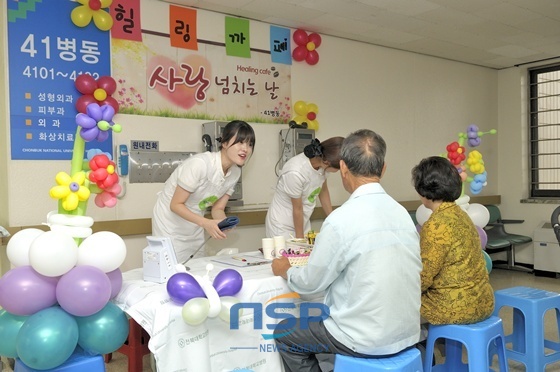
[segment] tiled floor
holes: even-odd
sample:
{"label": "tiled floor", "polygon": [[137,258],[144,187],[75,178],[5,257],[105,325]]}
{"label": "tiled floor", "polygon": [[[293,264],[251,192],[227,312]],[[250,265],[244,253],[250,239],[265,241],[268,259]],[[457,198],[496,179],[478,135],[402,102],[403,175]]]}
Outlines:
{"label": "tiled floor", "polygon": [[[496,290],[517,286],[525,286],[534,287],[555,292],[560,292],[560,279],[544,277],[537,277],[530,273],[507,270],[495,269],[490,274],[492,286]],[[112,361],[106,365],[106,372],[128,372],[126,357],[118,353],[114,353]],[[558,341],[558,335],[555,314],[550,310],[545,317],[545,323],[547,338]],[[510,319],[511,310],[505,309],[500,314],[504,319],[504,329],[506,333],[511,332],[511,323]],[[509,367],[511,372],[525,371],[524,366],[514,362],[510,362]],[[150,361],[150,355],[144,356],[144,363],[142,372],[151,372]],[[546,372],[556,371],[560,371],[560,362],[548,366]],[[3,371],[6,372],[13,370],[6,365],[6,360],[2,358],[4,362]],[[496,371],[499,371],[497,360],[496,359],[493,366]],[[441,357],[436,353],[436,360]],[[539,371],[526,371],[529,372],[541,372]]]}

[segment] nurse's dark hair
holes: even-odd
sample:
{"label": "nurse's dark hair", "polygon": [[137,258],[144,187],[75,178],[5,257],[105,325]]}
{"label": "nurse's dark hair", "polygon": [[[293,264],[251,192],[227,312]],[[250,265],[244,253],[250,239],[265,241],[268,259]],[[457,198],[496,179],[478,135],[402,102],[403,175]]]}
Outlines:
{"label": "nurse's dark hair", "polygon": [[340,169],[340,161],[341,157],[340,152],[342,144],[344,137],[333,137],[321,142],[317,139],[313,139],[311,143],[304,148],[304,153],[308,158],[319,157],[324,161],[328,163],[330,168]]}
{"label": "nurse's dark hair", "polygon": [[224,128],[221,137],[217,139],[220,143],[219,147],[220,151],[222,148],[222,144],[226,143],[235,137],[235,140],[232,144],[248,142],[250,146],[254,149],[255,145],[255,134],[253,128],[249,124],[244,121],[239,120],[235,120],[228,123]]}
{"label": "nurse's dark hair", "polygon": [[456,167],[446,158],[439,156],[432,156],[421,160],[419,164],[412,169],[412,181],[415,189],[419,195],[429,200],[436,201],[452,202],[460,197],[462,188],[462,180]]}
{"label": "nurse's dark hair", "polygon": [[384,160],[386,152],[386,144],[383,138],[376,133],[368,129],[362,129],[354,132],[344,139],[341,151],[341,158],[345,163],[352,175],[366,177],[381,177],[384,166]]}

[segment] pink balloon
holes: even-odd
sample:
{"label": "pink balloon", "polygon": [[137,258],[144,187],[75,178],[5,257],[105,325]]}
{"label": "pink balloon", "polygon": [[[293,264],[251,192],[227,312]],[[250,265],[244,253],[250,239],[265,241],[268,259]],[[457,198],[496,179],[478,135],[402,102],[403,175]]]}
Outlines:
{"label": "pink balloon", "polygon": [[56,290],[58,278],[44,276],[35,271],[31,266],[20,266],[6,272],[4,276],[0,278],[0,306],[10,313],[16,315],[27,316],[52,306],[56,303]]}
{"label": "pink balloon", "polygon": [[112,95],[116,90],[117,85],[116,84],[115,80],[110,76],[101,76],[97,81],[97,87],[105,90],[108,95]]}
{"label": "pink balloon", "polygon": [[90,75],[86,74],[82,74],[77,77],[75,81],[75,86],[77,90],[81,93],[85,95],[92,95],[97,87],[97,83],[95,79]]}
{"label": "pink balloon", "polygon": [[170,277],[166,285],[167,291],[171,299],[178,304],[183,305],[190,299],[198,297],[206,297],[205,292],[193,276],[187,273],[181,272],[175,274]]}
{"label": "pink balloon", "polygon": [[107,273],[106,274],[110,281],[111,285],[111,294],[110,298],[112,299],[117,296],[117,295],[122,287],[123,278],[122,273],[120,269],[117,269]]}
{"label": "pink balloon", "polygon": [[61,307],[67,312],[76,316],[87,316],[92,315],[103,309],[109,300],[111,295],[111,282],[108,276],[102,270],[93,266],[85,265],[83,266],[76,266],[61,277],[56,288],[56,297]]}
{"label": "pink balloon", "polygon": [[315,48],[318,48],[321,44],[322,40],[320,35],[316,33],[311,33],[308,37],[308,41],[311,42],[313,42],[315,44]]}
{"label": "pink balloon", "polygon": [[308,41],[308,37],[306,32],[305,31],[301,29],[297,29],[294,33],[293,35],[293,39],[296,44],[300,46],[304,46],[306,45]]}
{"label": "pink balloon", "polygon": [[235,270],[231,269],[224,269],[216,276],[213,282],[213,286],[216,290],[219,296],[232,296],[236,294],[241,290],[243,283],[243,279],[241,275]]}
{"label": "pink balloon", "polygon": [[486,249],[487,239],[487,234],[484,229],[478,226],[475,226],[478,232],[480,238],[481,244],[481,246],[483,250]]}
{"label": "pink balloon", "polygon": [[292,55],[293,59],[299,62],[304,60],[306,57],[308,53],[308,52],[305,46],[298,46],[293,50]]}
{"label": "pink balloon", "polygon": [[319,55],[317,51],[315,50],[311,51],[309,51],[305,59],[306,59],[306,62],[310,65],[314,65],[318,63],[319,59]]}

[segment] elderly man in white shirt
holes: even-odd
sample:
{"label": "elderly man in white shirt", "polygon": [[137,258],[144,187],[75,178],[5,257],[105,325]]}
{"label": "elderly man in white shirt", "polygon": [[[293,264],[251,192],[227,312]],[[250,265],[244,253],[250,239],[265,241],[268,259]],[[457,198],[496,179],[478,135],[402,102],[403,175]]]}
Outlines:
{"label": "elderly man in white shirt", "polygon": [[327,217],[318,236],[307,266],[293,268],[285,257],[273,260],[272,272],[287,279],[289,287],[300,294],[313,294],[325,291],[324,304],[329,310],[323,310],[321,316],[305,320],[299,319],[295,327],[286,329],[288,319],[280,323],[275,330],[276,341],[286,372],[301,371],[321,371],[315,354],[340,354],[361,357],[368,357],[394,354],[417,343],[420,337],[420,300],[421,296],[420,275],[422,268],[417,230],[407,211],[383,190],[379,182],[385,170],[386,144],[382,137],[370,130],[355,131],[344,140],[341,151],[340,171],[344,187],[351,195],[349,199]]}

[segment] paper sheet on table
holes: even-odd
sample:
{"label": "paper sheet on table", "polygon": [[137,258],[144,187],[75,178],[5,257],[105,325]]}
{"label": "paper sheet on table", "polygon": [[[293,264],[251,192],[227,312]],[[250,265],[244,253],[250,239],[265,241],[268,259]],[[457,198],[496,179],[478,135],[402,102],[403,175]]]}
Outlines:
{"label": "paper sheet on table", "polygon": [[249,254],[235,254],[237,255],[223,256],[216,256],[211,259],[211,261],[217,262],[228,265],[238,267],[245,267],[258,265],[269,264],[271,263],[271,260],[265,259],[261,254],[261,257]]}

